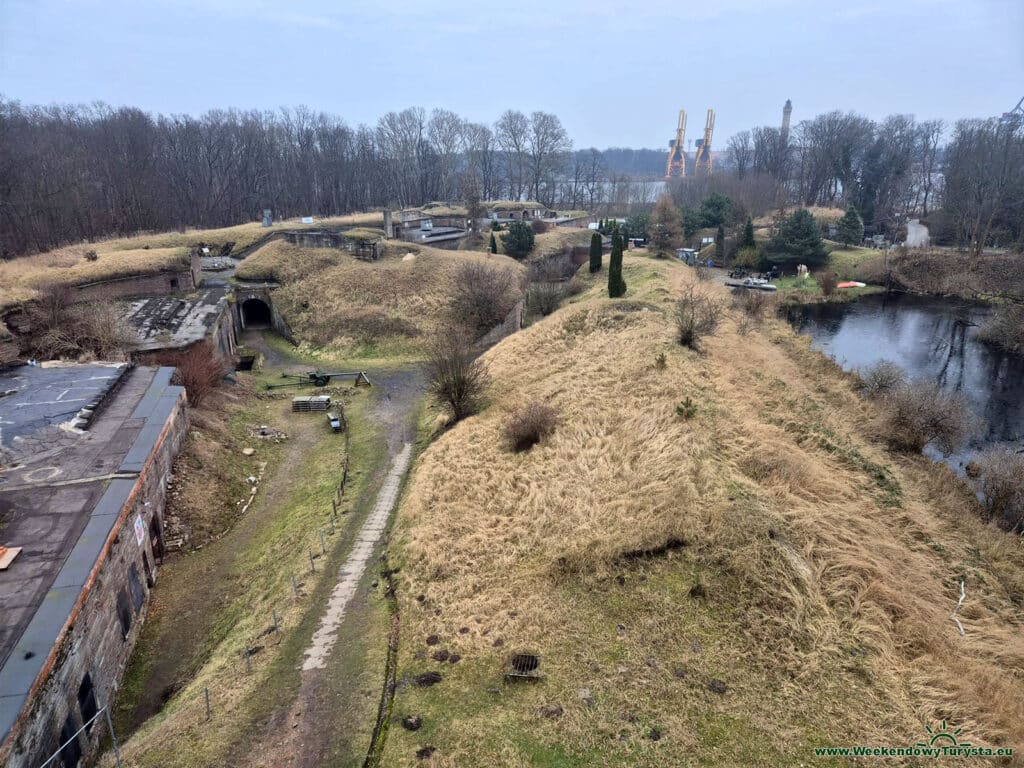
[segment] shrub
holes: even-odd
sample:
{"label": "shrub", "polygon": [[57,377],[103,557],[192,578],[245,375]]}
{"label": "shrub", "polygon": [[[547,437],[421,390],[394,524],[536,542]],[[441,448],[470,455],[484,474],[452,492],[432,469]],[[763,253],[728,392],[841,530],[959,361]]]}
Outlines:
{"label": "shrub", "polygon": [[676,306],[676,319],[679,344],[696,349],[701,338],[714,332],[718,325],[722,312],[722,306],[718,299],[705,287],[697,285],[690,285],[684,291]]}
{"label": "shrub", "polygon": [[531,223],[532,229],[535,234],[543,234],[549,231],[550,227],[547,223],[542,220],[538,219],[534,219]]}
{"label": "shrub", "polygon": [[90,262],[94,262],[98,260],[98,253],[94,250],[87,250],[84,255],[85,260]]}
{"label": "shrub", "polygon": [[655,363],[656,367],[660,370],[664,370],[667,366],[667,357],[665,352],[659,352],[655,359]]}
{"label": "shrub", "polygon": [[741,311],[749,318],[758,322],[762,322],[769,311],[775,307],[776,301],[774,296],[766,292],[755,290],[741,290],[734,291],[733,298],[733,306]]}
{"label": "shrub", "polygon": [[978,330],[977,338],[1000,347],[1010,352],[1019,354],[1024,352],[1024,304],[1018,303],[1000,305]]}
{"label": "shrub", "polygon": [[491,379],[483,363],[474,354],[467,340],[458,332],[448,331],[438,335],[428,349],[426,368],[429,392],[449,411],[454,423],[477,412],[481,406],[484,393]]}
{"label": "shrub", "polygon": [[888,395],[900,387],[905,385],[907,381],[906,375],[902,368],[890,361],[882,360],[866,368],[859,373],[862,381],[861,394],[871,399],[877,399]]}
{"label": "shrub", "polygon": [[882,398],[886,437],[893,449],[918,452],[930,443],[944,453],[951,453],[963,443],[972,428],[972,419],[963,398],[957,394],[944,392],[941,388],[931,382],[916,380],[896,387]]}
{"label": "shrub", "polygon": [[829,297],[835,292],[838,284],[838,277],[836,273],[831,271],[826,271],[818,274],[816,280],[824,296]]}
{"label": "shrub", "polygon": [[511,450],[519,452],[529,449],[554,431],[558,421],[557,412],[553,407],[539,401],[534,400],[514,410],[506,420],[503,426],[503,434]]}
{"label": "shrub", "polygon": [[115,307],[108,303],[86,303],[72,304],[72,292],[67,286],[49,286],[41,290],[40,298],[26,310],[31,330],[24,344],[33,357],[41,359],[90,357],[95,358],[120,358],[135,341],[135,335],[123,322]]}
{"label": "shrub", "polygon": [[454,289],[450,309],[454,322],[463,326],[476,336],[486,332],[503,321],[516,302],[516,285],[513,273],[509,270],[494,267],[488,264],[470,263],[462,266],[456,274]]}
{"label": "shrub", "polygon": [[174,383],[185,387],[189,403],[192,407],[198,407],[208,394],[218,387],[229,369],[227,365],[210,342],[205,340],[191,346],[186,351],[163,353],[148,358],[156,364],[175,367],[176,371],[172,379]]}
{"label": "shrub", "polygon": [[1024,532],[1024,455],[1005,447],[988,449],[978,456],[975,462],[978,469],[979,487],[985,498],[985,507],[990,518],[994,516],[1005,529],[1020,533]]}
{"label": "shrub", "polygon": [[698,262],[694,268],[697,279],[701,281],[710,281],[713,276],[712,270],[703,262]]}
{"label": "shrub", "polygon": [[528,302],[531,310],[544,316],[550,315],[558,309],[565,294],[565,290],[562,283],[556,280],[541,279],[530,284]]}
{"label": "shrub", "polygon": [[734,265],[742,267],[747,267],[752,268],[757,266],[761,259],[759,251],[756,246],[741,246],[734,257]]}
{"label": "shrub", "polygon": [[490,235],[489,242],[489,252],[493,254],[497,254],[498,253],[496,240],[493,231],[492,231]]}
{"label": "shrub", "polygon": [[528,255],[535,245],[535,234],[533,229],[527,222],[515,221],[509,224],[507,230],[501,236],[502,243],[506,254],[517,259],[521,259]]}

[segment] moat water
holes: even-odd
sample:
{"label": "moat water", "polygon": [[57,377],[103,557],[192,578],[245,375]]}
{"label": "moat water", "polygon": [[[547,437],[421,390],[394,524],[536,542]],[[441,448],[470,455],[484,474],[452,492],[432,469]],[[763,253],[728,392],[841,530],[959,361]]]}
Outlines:
{"label": "moat water", "polygon": [[788,320],[798,331],[811,337],[813,347],[830,356],[846,370],[862,369],[881,360],[893,361],[914,378],[921,378],[938,383],[942,388],[962,394],[980,424],[968,443],[953,456],[941,457],[931,449],[926,452],[959,468],[982,448],[996,444],[1007,444],[1024,451],[1024,357],[1009,354],[977,339],[977,331],[992,310],[987,305],[964,301],[906,295],[870,295],[851,302],[800,306],[788,310]]}

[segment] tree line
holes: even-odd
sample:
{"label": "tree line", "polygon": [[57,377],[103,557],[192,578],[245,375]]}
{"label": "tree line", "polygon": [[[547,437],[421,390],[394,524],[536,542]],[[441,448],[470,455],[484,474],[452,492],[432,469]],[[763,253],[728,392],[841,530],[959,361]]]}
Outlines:
{"label": "tree line", "polygon": [[[491,125],[469,121],[448,110],[414,107],[382,116],[374,126],[352,126],[339,117],[301,107],[273,112],[217,110],[199,116],[150,114],[139,109],[104,106],[28,106],[0,97],[0,257],[46,250],[62,244],[142,231],[224,226],[258,219],[261,209],[270,208],[276,217],[323,216],[392,205],[419,205],[432,200],[533,199],[552,207],[626,212],[649,208],[662,191],[663,150],[576,149],[556,114],[507,110]],[[960,120],[944,146],[944,124],[897,114],[879,122],[852,113],[832,112],[798,123],[787,137],[776,127],[758,127],[733,135],[714,175],[674,180],[670,186],[677,204],[694,209],[713,192],[728,196],[744,212],[756,216],[788,204],[854,207],[872,231],[895,235],[908,215],[924,216],[938,241],[979,248],[1024,242],[1024,133],[1020,120]]]}
{"label": "tree line", "polygon": [[64,243],[152,230],[223,226],[258,219],[261,209],[270,208],[276,217],[337,214],[387,205],[416,205],[432,200],[460,200],[468,177],[484,199],[536,199],[548,205],[567,199],[578,204],[596,202],[605,171],[597,149],[572,154],[572,144],[557,115],[506,110],[492,126],[468,121],[445,109],[428,112],[417,107],[383,115],[375,126],[351,126],[341,118],[301,107],[274,112],[215,110],[201,116],[149,114],[139,109],[100,105],[35,107],[0,98],[0,253],[7,256],[48,249]]}
{"label": "tree line", "polygon": [[978,253],[983,246],[1020,244],[1024,239],[1024,126],[1020,120],[998,118],[961,120],[954,125],[948,145],[943,143],[945,125],[939,120],[918,121],[910,115],[892,115],[878,123],[857,114],[834,111],[800,122],[786,138],[779,128],[759,127],[739,133],[730,138],[725,156],[734,182],[743,182],[741,191],[730,196],[744,200],[750,209],[766,209],[769,198],[778,206],[784,203],[853,207],[873,231],[894,236],[909,216],[925,217],[940,242],[970,247]]}

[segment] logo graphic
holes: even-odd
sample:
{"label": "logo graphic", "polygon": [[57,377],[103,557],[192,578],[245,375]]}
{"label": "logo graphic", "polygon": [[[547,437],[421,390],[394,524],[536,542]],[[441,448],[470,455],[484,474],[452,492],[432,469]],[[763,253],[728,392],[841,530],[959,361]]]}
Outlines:
{"label": "logo graphic", "polygon": [[917,742],[916,746],[921,747],[968,747],[972,746],[970,742],[962,741],[958,741],[957,737],[961,734],[962,729],[958,727],[955,731],[950,731],[947,726],[947,720],[941,721],[941,729],[934,732],[930,725],[926,726],[926,730],[931,737],[929,742]]}

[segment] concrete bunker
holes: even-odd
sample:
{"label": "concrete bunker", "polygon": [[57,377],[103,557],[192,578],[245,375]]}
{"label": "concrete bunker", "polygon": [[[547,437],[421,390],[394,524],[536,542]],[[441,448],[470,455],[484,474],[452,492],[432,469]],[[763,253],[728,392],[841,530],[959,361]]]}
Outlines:
{"label": "concrete bunker", "polygon": [[248,298],[241,302],[240,309],[243,328],[265,329],[272,327],[272,314],[270,306],[261,298],[252,297]]}
{"label": "concrete bunker", "polygon": [[233,287],[233,310],[237,327],[244,329],[271,329],[290,342],[295,343],[289,327],[274,301],[274,291],[278,286],[274,283],[239,283]]}

